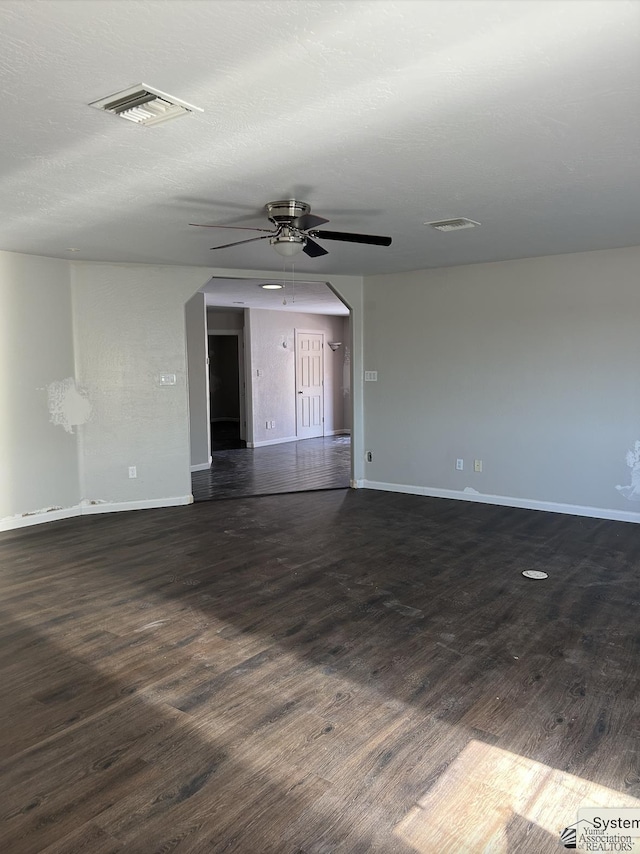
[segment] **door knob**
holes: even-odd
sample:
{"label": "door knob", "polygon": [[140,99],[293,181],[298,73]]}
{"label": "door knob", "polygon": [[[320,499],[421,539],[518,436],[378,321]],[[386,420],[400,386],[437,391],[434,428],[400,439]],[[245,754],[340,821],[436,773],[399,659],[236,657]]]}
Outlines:
{"label": "door knob", "polygon": [[298,394],[303,394],[303,391],[298,391]]}

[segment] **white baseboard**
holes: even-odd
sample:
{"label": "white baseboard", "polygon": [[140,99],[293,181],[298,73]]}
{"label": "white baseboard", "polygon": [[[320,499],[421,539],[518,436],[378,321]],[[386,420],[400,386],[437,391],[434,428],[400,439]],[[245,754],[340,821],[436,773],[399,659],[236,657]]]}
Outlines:
{"label": "white baseboard", "polygon": [[2,532],[64,519],[81,516],[82,508],[78,505],[68,508],[60,508],[5,518],[0,521],[0,532]]}
{"label": "white baseboard", "polygon": [[278,439],[264,440],[259,441],[251,443],[247,441],[247,448],[254,448],[285,443],[294,442],[298,442],[298,437],[293,436]]}
{"label": "white baseboard", "polygon": [[361,479],[350,479],[350,488],[356,489],[364,487],[365,481]]}
{"label": "white baseboard", "polygon": [[142,509],[156,509],[166,507],[181,506],[193,503],[193,495],[184,495],[184,496],[156,499],[151,499],[123,502],[99,502],[94,504],[86,502],[67,508],[59,508],[10,517],[0,520],[0,532],[81,516]]}
{"label": "white baseboard", "polygon": [[[295,436],[269,440],[263,440],[251,443],[252,442],[247,442],[247,448],[254,448],[290,442],[305,441]],[[326,431],[324,435],[326,436],[345,435],[351,435],[351,430],[336,430],[334,431]]]}
{"label": "white baseboard", "polygon": [[636,512],[567,504],[486,494],[419,486],[371,481],[366,479],[359,483],[363,488],[433,497],[484,503],[521,509],[537,510],[586,517],[628,522],[640,524],[640,513]]}
{"label": "white baseboard", "polygon": [[145,509],[156,509],[169,507],[189,505],[193,503],[193,495],[186,495],[182,496],[156,499],[147,499],[122,502],[91,504],[86,504],[82,506],[82,511],[81,515],[87,515]]}
{"label": "white baseboard", "polygon": [[190,470],[193,474],[193,472],[206,470],[210,468],[212,463],[212,456],[209,456],[209,463],[204,463],[193,465],[191,465]]}

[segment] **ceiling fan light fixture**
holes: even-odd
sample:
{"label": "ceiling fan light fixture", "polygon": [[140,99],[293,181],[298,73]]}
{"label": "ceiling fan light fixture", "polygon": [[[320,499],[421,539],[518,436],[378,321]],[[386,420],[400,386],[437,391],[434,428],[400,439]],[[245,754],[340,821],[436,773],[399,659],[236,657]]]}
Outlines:
{"label": "ceiling fan light fixture", "polygon": [[294,256],[300,253],[304,248],[306,241],[305,236],[292,234],[286,231],[271,239],[270,243],[278,253],[285,258]]}

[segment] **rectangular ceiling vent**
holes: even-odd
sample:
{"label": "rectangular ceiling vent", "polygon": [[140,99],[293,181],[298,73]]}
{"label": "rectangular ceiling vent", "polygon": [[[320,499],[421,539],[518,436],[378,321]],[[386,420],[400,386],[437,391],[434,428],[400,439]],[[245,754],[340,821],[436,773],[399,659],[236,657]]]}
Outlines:
{"label": "rectangular ceiling vent", "polygon": [[125,90],[108,96],[97,101],[92,102],[89,106],[111,113],[135,123],[150,126],[162,123],[193,112],[203,112],[203,110],[165,93],[151,88],[142,83]]}
{"label": "rectangular ceiling vent", "polygon": [[457,219],[429,222],[425,222],[424,225],[427,225],[439,231],[446,232],[455,231],[464,229],[473,228],[480,225],[480,223],[466,218],[457,218]]}

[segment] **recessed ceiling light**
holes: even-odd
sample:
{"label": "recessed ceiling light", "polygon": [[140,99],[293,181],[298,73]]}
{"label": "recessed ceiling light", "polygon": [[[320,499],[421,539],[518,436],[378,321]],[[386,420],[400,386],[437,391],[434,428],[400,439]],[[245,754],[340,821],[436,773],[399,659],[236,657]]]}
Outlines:
{"label": "recessed ceiling light", "polygon": [[260,287],[264,289],[271,290],[282,289],[283,285],[275,283],[268,283],[264,284],[261,284]]}
{"label": "recessed ceiling light", "polygon": [[65,251],[72,252],[78,252],[81,250],[78,248],[67,248],[67,250]]}
{"label": "recessed ceiling light", "polygon": [[187,115],[195,111],[204,112],[201,108],[197,107],[159,90],[154,89],[143,84],[138,85],[90,103],[89,106],[111,113],[135,123],[146,125],[155,125],[183,115]]}
{"label": "recessed ceiling light", "polygon": [[456,231],[464,229],[473,228],[480,225],[480,223],[466,218],[458,218],[454,219],[440,221],[426,222],[422,223],[442,232]]}
{"label": "recessed ceiling light", "polygon": [[239,305],[243,305],[246,303],[243,301],[234,301],[233,304]]}

